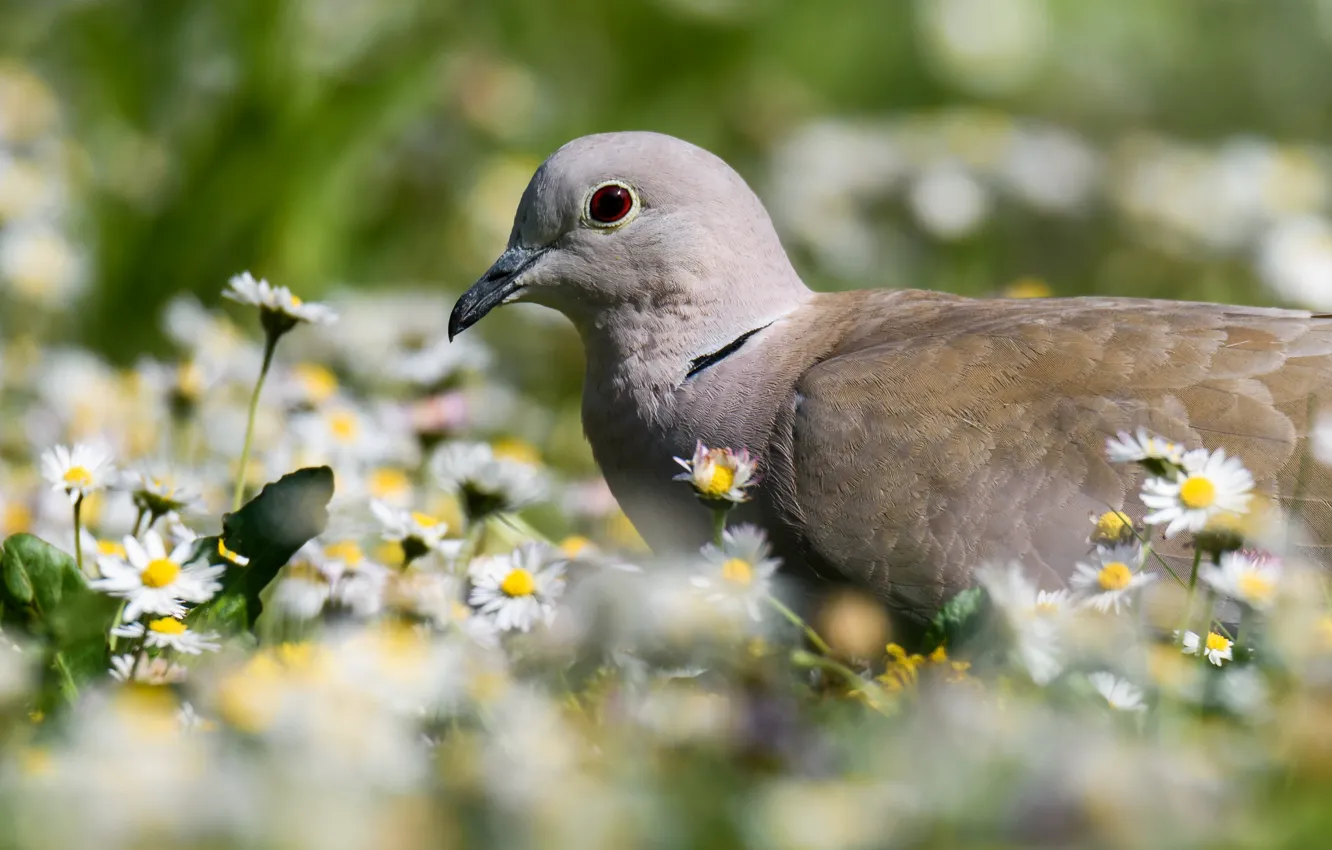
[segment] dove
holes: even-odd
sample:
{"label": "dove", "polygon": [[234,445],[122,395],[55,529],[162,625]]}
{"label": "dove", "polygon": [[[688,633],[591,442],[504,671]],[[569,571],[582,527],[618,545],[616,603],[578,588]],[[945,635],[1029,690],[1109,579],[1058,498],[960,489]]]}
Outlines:
{"label": "dove", "polygon": [[[1142,519],[1141,469],[1107,460],[1107,440],[1142,427],[1189,448],[1223,449],[1253,472],[1256,497],[1283,507],[1302,529],[1301,546],[1318,556],[1332,540],[1332,470],[1309,457],[1307,441],[1316,412],[1332,403],[1332,317],[1299,310],[1123,298],[975,299],[907,288],[817,293],[802,283],[759,197],[726,162],[689,142],[647,131],[580,137],[557,150],[536,171],[519,202],[507,247],[488,271],[460,297],[449,319],[450,339],[500,305],[521,300],[555,308],[572,321],[587,352],[581,415],[595,459],[624,511],[653,549],[673,551],[708,539],[709,517],[675,476],[675,457],[689,457],[697,444],[748,450],[758,460],[760,480],[735,518],[762,526],[788,574],[801,581],[855,585],[915,623],[927,619],[987,562],[1018,559],[1045,584],[1059,585],[1088,553],[1089,519],[1112,509]],[[1161,552],[1187,565],[1192,555],[1176,541],[1162,541]]]}

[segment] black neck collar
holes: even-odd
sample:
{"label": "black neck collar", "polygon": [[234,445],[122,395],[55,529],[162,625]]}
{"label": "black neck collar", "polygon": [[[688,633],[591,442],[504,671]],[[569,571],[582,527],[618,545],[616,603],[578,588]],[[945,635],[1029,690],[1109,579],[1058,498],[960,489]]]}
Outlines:
{"label": "black neck collar", "polygon": [[690,368],[685,379],[687,380],[704,370],[717,363],[739,350],[749,338],[768,327],[770,323],[745,332],[716,351],[696,357],[691,361]]}

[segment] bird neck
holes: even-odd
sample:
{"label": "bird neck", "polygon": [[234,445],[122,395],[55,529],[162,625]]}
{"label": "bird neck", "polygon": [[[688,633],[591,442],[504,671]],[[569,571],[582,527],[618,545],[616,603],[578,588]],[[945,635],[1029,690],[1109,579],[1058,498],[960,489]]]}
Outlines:
{"label": "bird neck", "polygon": [[689,377],[738,349],[754,333],[796,310],[813,295],[802,283],[787,290],[767,292],[761,301],[700,304],[697,296],[677,301],[658,300],[649,305],[621,305],[586,321],[575,320],[587,353],[587,389],[612,405],[634,405],[647,414],[642,418],[650,420]]}

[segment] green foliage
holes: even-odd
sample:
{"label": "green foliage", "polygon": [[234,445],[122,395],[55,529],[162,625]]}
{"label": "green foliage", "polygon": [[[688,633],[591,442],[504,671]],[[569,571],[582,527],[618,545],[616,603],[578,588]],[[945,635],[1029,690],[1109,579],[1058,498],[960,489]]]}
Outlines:
{"label": "green foliage", "polygon": [[[322,466],[297,470],[264,487],[258,495],[239,510],[224,516],[222,539],[227,547],[249,559],[246,566],[229,565],[222,590],[215,598],[191,616],[196,628],[221,628],[229,631],[252,628],[263,608],[260,595],[276,576],[278,572],[305,543],[322,533],[328,521],[327,506],[334,493],[334,475],[330,467]],[[220,562],[216,546],[217,538],[209,538],[204,543],[213,562]]]}
{"label": "green foliage", "polygon": [[5,539],[0,565],[4,580],[0,597],[3,601],[2,626],[37,643],[45,656],[44,675],[53,687],[43,689],[44,699],[50,701],[57,692],[67,700],[76,697],[80,685],[104,674],[107,668],[106,633],[113,621],[117,604],[115,600],[90,589],[72,557],[48,543],[30,534],[17,534]]}
{"label": "green foliage", "polygon": [[984,630],[990,610],[989,598],[981,587],[973,587],[960,592],[945,604],[930,623],[923,639],[924,652],[929,652],[943,645],[953,651],[963,647]]}

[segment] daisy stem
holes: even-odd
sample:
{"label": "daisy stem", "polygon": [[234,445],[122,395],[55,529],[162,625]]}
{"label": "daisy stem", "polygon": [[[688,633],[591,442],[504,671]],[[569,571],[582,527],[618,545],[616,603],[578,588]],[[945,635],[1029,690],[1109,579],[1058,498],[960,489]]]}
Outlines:
{"label": "daisy stem", "polygon": [[239,510],[242,505],[257,409],[262,388],[271,365],[279,336],[270,332],[266,337],[262,366],[249,403],[246,429],[233,500],[233,512]]}
{"label": "daisy stem", "polygon": [[[1188,585],[1188,591],[1183,621],[1179,629],[1181,642],[1192,624],[1196,590],[1197,579],[1202,557],[1202,549],[1195,543],[1193,560]],[[1200,638],[1205,640],[1205,634],[1200,634]]]}
{"label": "daisy stem", "polygon": [[726,508],[713,509],[713,542],[718,547],[722,547],[723,543],[723,537],[726,526],[727,507]]}
{"label": "daisy stem", "polygon": [[75,544],[74,544],[76,561],[80,574],[87,578],[88,576],[84,569],[83,548],[81,534],[81,508],[83,500],[83,495],[78,496],[73,505],[73,529]]}
{"label": "daisy stem", "polygon": [[[122,623],[122,619],[127,605],[128,600],[124,599],[120,604],[113,620],[113,628],[119,627]],[[108,634],[108,643],[110,652],[115,653],[118,643],[118,637],[114,634]]]}
{"label": "daisy stem", "polygon": [[877,686],[867,682],[853,670],[835,660],[797,649],[792,653],[792,661],[801,666],[826,670],[835,674],[846,681],[851,688],[864,694],[870,707],[881,714],[885,714],[883,692]]}
{"label": "daisy stem", "polygon": [[831,648],[800,616],[773,595],[769,594],[765,598],[772,607],[793,625],[802,631],[804,635],[823,655],[831,657],[833,653]]}

